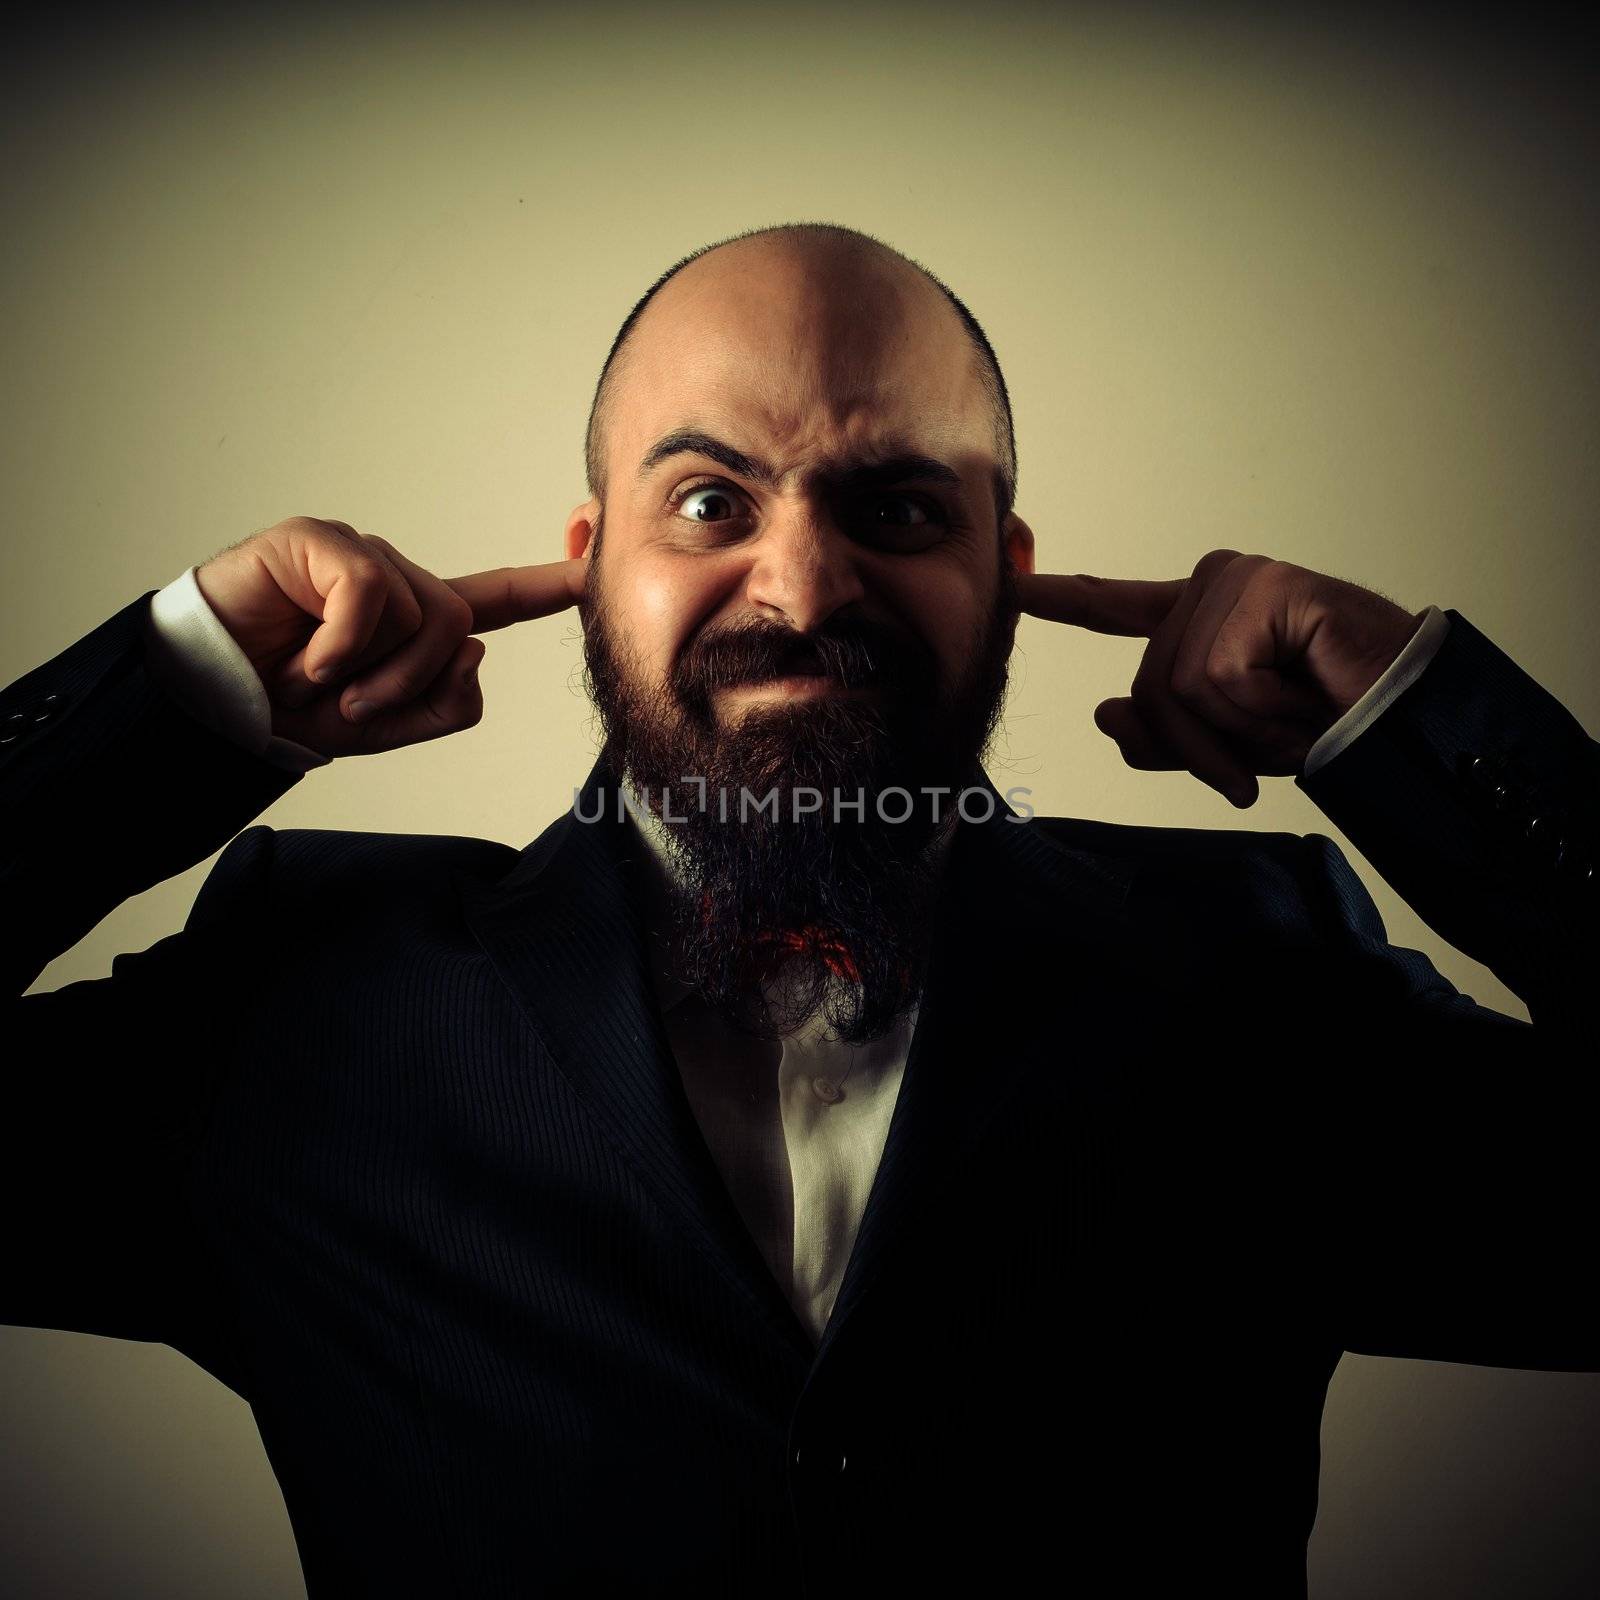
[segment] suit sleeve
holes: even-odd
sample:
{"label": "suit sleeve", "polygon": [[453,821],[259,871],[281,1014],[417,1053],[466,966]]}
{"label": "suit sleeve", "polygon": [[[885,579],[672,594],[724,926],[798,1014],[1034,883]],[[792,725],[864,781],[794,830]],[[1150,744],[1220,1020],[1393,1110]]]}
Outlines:
{"label": "suit sleeve", "polygon": [[[1425,670],[1375,721],[1317,772],[1294,780],[1436,933],[1490,969],[1527,1004],[1535,1029],[1576,1042],[1595,1036],[1588,994],[1600,949],[1600,747],[1559,701],[1455,611],[1448,611],[1451,627]],[[1321,892],[1334,904],[1339,925],[1356,942],[1382,937],[1382,923],[1332,840],[1310,834]]]}
{"label": "suit sleeve", "polygon": [[1449,631],[1449,616],[1437,606],[1429,606],[1422,612],[1419,626],[1391,664],[1369,688],[1366,693],[1323,733],[1306,754],[1304,765],[1305,776],[1311,776],[1358,737],[1421,675]]}
{"label": "suit sleeve", "polygon": [[1600,816],[1600,747],[1558,701],[1454,611],[1450,629],[1425,671],[1365,731],[1311,777],[1296,780],[1436,933],[1495,972],[1528,1005],[1531,1024],[1496,1013],[1455,990],[1420,952],[1389,946],[1379,912],[1337,844],[1318,833],[1304,837],[1304,880],[1330,937],[1363,1042],[1343,1053],[1321,1112],[1315,1162],[1316,1270],[1327,1319],[1348,1351],[1552,1370],[1600,1370],[1600,1328],[1589,1278],[1600,1208],[1594,1151],[1600,1112],[1589,990],[1600,967],[1600,896],[1596,893],[1594,825]]}
{"label": "suit sleeve", "polygon": [[43,969],[121,902],[206,858],[300,779],[216,735],[183,711],[148,671],[149,592],[0,693],[0,885],[4,888],[0,951],[5,973],[5,1119],[0,1128],[0,1208],[9,1235],[0,1287],[0,1321],[172,1343],[242,1393],[226,1295],[191,1226],[185,1190],[187,1164],[206,1123],[211,1091],[229,1056],[229,1024],[241,986],[257,981],[272,832],[259,826],[241,833],[214,864],[182,929],[142,951],[117,956],[109,977],[26,994]]}

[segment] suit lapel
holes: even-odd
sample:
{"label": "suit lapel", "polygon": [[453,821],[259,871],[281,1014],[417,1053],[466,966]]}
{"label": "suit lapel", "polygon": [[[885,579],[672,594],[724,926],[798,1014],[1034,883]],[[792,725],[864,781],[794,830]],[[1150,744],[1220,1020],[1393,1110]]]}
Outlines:
{"label": "suit lapel", "polygon": [[[960,821],[947,861],[927,982],[885,1147],[834,1309],[817,1352],[739,1215],[687,1099],[650,984],[646,946],[647,848],[621,810],[617,778],[598,760],[570,810],[523,850],[506,876],[492,884],[460,883],[464,914],[530,1026],[585,1104],[677,1224],[808,1366],[819,1364],[867,1296],[900,1232],[914,1226],[921,1199],[955,1172],[1037,1062],[1039,1027],[1061,1013],[1074,983],[1092,998],[1095,971],[1132,937],[1126,904],[1134,870],[1047,837],[1016,816],[979,768],[972,781],[990,792],[995,809],[981,822]],[[971,1095],[972,1071],[982,1070],[982,1094]]]}
{"label": "suit lapel", "polygon": [[738,1212],[692,1111],[655,1000],[646,961],[646,846],[620,808],[619,784],[603,762],[597,761],[571,809],[522,851],[508,875],[492,885],[459,884],[465,915],[530,1026],[590,1111],[677,1224],[807,1364],[812,1356],[812,1338],[787,1301]]}
{"label": "suit lapel", "polygon": [[[960,1165],[1005,1114],[1016,1091],[1058,1038],[1062,1016],[1077,1014],[1081,1052],[1091,1069],[1104,1053],[1091,1032],[1107,1013],[1095,1003],[1106,974],[1126,979],[1136,940],[1126,905],[1137,869],[1059,843],[1018,818],[979,768],[970,782],[989,791],[995,808],[985,821],[959,823],[949,858],[924,993],[897,1103],[851,1256],[816,1357],[820,1365],[857,1313],[902,1234],[916,1227],[926,1199],[948,1183],[965,1181]],[[1060,1071],[1055,1054],[1046,1065]]]}

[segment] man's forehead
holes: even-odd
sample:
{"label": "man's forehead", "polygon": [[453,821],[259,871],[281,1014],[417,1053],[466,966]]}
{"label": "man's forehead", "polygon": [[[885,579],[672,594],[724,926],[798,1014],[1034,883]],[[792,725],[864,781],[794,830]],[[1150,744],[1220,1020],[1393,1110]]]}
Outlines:
{"label": "man's forehead", "polygon": [[804,478],[903,454],[964,459],[970,469],[991,470],[996,449],[992,402],[980,355],[944,294],[918,271],[865,258],[737,246],[712,251],[669,281],[646,308],[615,371],[607,433],[613,470],[637,480],[663,440],[674,434],[699,433],[775,470],[755,477]]}
{"label": "man's forehead", "polygon": [[966,363],[940,373],[936,365],[897,371],[841,363],[830,368],[785,360],[777,350],[766,360],[746,352],[704,349],[688,354],[679,368],[634,367],[618,434],[625,454],[622,465],[631,475],[664,458],[663,441],[680,436],[717,439],[783,470],[861,463],[907,454],[946,455],[989,444],[987,392]]}

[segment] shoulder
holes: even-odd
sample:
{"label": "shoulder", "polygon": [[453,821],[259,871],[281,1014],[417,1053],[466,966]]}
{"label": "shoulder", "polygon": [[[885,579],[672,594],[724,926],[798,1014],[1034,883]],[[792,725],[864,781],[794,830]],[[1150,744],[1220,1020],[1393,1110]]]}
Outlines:
{"label": "shoulder", "polygon": [[1133,877],[1132,903],[1148,911],[1158,905],[1165,917],[1193,915],[1215,926],[1221,921],[1309,927],[1322,921],[1322,899],[1331,857],[1347,867],[1338,845],[1322,833],[1298,834],[1289,831],[1137,825],[1074,817],[1035,815],[1026,825],[1062,848],[1112,864]]}
{"label": "shoulder", "polygon": [[330,829],[280,828],[259,824],[243,830],[219,855],[207,883],[251,877],[261,885],[275,910],[358,910],[363,916],[415,910],[436,900],[454,901],[457,880],[462,877],[491,881],[508,871],[520,853],[508,844],[469,836]]}
{"label": "shoulder", "polygon": [[1260,860],[1287,861],[1304,856],[1311,841],[1324,837],[1281,831],[1222,828],[1217,829],[1129,824],[1077,817],[1034,815],[1026,824],[1062,846],[1136,865],[1153,863],[1200,865]]}

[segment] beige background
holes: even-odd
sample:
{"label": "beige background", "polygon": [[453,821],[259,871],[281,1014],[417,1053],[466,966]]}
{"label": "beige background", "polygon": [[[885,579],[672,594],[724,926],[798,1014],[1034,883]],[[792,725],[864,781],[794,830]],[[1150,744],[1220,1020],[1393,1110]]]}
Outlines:
{"label": "beige background", "polygon": [[[1373,586],[1408,606],[1455,606],[1597,732],[1600,655],[1594,630],[1597,373],[1595,127],[1569,45],[1359,20],[1289,25],[1236,10],[1199,22],[1143,7],[786,8],[782,14],[652,6],[547,11],[474,9],[174,22],[38,40],[7,69],[0,431],[7,509],[0,681],[12,681],[135,597],[257,528],[296,512],[349,519],[442,574],[554,557],[581,484],[581,426],[600,360],[636,295],[687,249],[742,228],[787,219],[837,220],[873,231],[943,275],[986,324],[1015,396],[1024,513],[1046,569],[1158,578],[1184,575],[1213,546],[1270,553]],[[245,1404],[169,1349],[50,1331],[0,1329],[0,1594],[285,1598],[304,1593],[282,1504]],[[1313,1596],[1547,1600],[1591,1592],[1600,1378],[1346,1357],[1328,1401],[1322,1510],[1311,1552]],[[568,805],[595,749],[571,615],[488,637],[485,722],[465,735],[315,772],[264,816],[273,826],[450,832],[525,843]],[[1139,823],[1338,832],[1285,778],[1242,814],[1187,775],[1134,773],[1090,721],[1097,700],[1127,691],[1140,646],[1026,621],[996,782],[1030,785],[1038,809]],[[180,925],[208,862],[124,905],[42,974],[37,990],[92,976]],[[1435,937],[1352,850],[1397,943],[1419,947],[1481,1003],[1527,1017],[1494,976]]]}

